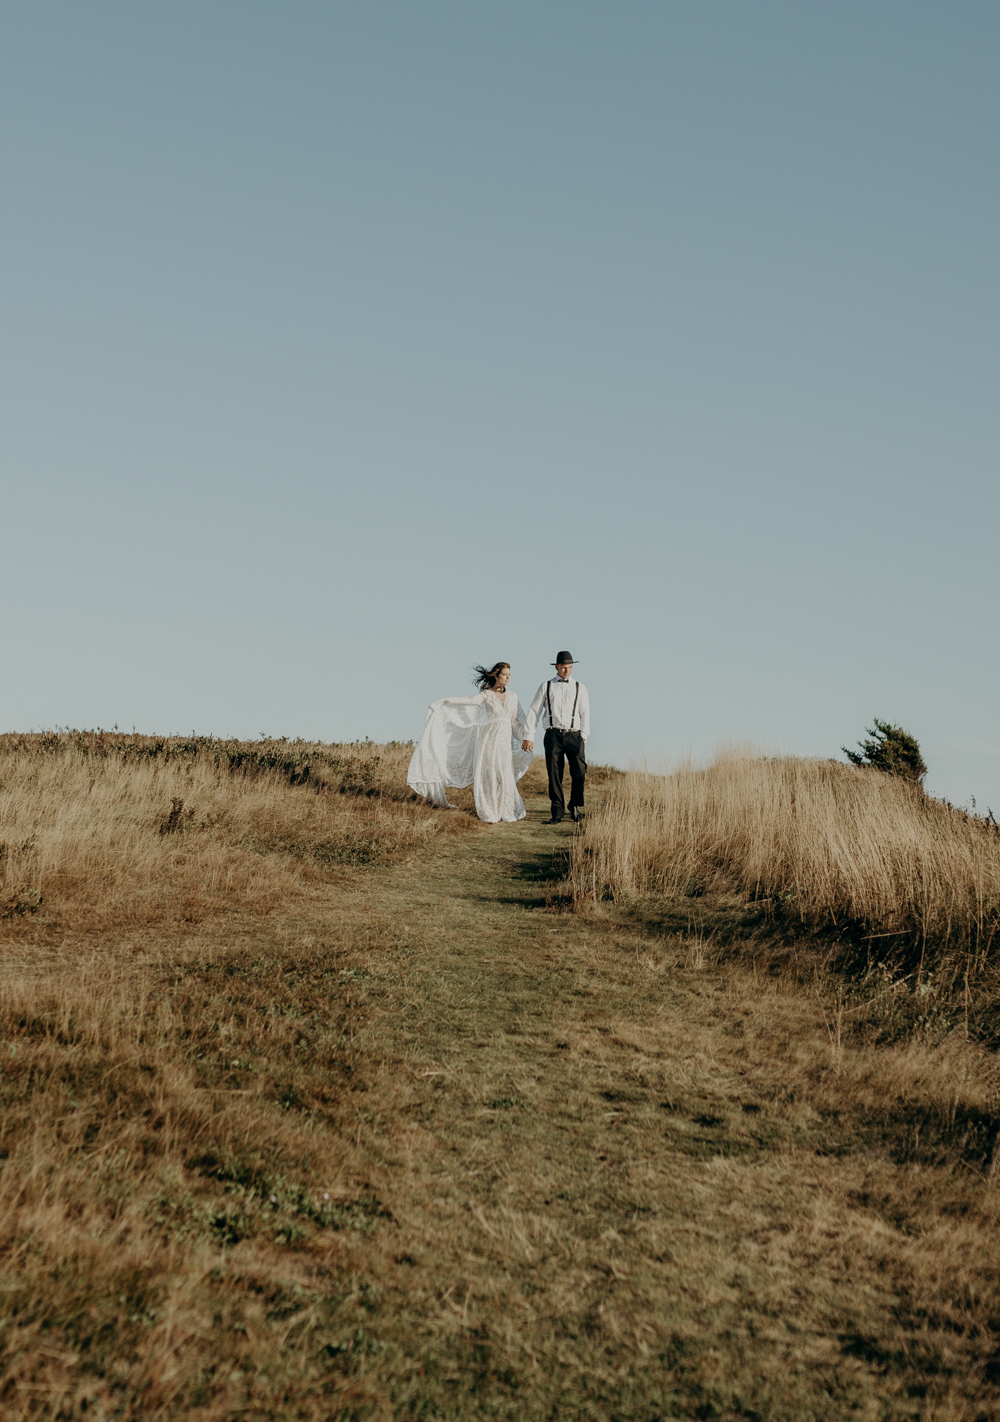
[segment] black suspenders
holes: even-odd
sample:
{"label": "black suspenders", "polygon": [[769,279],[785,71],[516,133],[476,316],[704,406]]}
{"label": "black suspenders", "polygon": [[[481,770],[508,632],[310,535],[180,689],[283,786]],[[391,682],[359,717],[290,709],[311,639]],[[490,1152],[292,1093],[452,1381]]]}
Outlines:
{"label": "black suspenders", "polygon": [[[553,723],[550,688],[553,680],[550,680],[546,685],[546,697],[550,726],[554,728]],[[580,685],[577,681],[571,717],[571,724],[569,730],[573,729],[579,694]]]}

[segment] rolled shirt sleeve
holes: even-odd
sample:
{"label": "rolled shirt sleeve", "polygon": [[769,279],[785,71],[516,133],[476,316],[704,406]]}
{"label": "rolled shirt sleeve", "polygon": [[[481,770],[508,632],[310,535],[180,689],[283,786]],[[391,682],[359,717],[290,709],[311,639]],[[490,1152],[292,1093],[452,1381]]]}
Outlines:
{"label": "rolled shirt sleeve", "polygon": [[589,695],[585,687],[580,685],[580,696],[578,706],[578,712],[580,717],[581,735],[584,742],[586,742],[590,733],[590,722]]}
{"label": "rolled shirt sleeve", "polygon": [[538,688],[525,716],[523,730],[523,739],[533,741],[535,737],[535,730],[544,705],[545,699],[546,682],[543,682]]}

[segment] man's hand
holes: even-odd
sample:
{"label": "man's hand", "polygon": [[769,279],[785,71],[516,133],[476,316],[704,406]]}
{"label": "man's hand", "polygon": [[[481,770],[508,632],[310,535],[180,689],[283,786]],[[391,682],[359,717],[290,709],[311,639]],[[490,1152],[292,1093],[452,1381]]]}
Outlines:
{"label": "man's hand", "polygon": [[527,740],[522,740],[522,751],[529,752],[533,751],[533,741]]}

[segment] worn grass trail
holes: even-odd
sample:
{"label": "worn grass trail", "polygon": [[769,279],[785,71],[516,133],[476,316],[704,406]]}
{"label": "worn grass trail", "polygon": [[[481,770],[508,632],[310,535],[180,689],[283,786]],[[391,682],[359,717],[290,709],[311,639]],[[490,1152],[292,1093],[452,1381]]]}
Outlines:
{"label": "worn grass trail", "polygon": [[[657,936],[609,911],[573,912],[544,888],[558,879],[572,827],[546,828],[538,800],[527,822],[456,840],[380,878],[378,907],[351,961],[352,1046],[369,1068],[353,1097],[356,1145],[392,1218],[355,1260],[367,1281],[355,1297],[370,1342],[352,1351],[358,1415],[535,1418],[986,1418],[998,1415],[996,1193],[952,1150],[913,1151],[908,1143],[927,1091],[928,1055],[875,1065],[872,1052],[837,1040],[815,993],[707,959],[698,930]],[[955,1074],[954,1050],[945,1043],[940,1061]]]}

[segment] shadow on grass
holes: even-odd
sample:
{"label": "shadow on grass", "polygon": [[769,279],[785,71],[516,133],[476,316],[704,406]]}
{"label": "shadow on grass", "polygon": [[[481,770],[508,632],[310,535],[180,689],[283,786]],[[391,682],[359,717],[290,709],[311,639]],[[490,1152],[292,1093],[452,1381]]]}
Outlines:
{"label": "shadow on grass", "polygon": [[559,907],[569,907],[573,901],[566,880],[570,857],[569,843],[562,842],[551,849],[526,856],[510,866],[508,877],[510,891],[493,896],[501,903],[514,904],[533,909]]}
{"label": "shadow on grass", "polygon": [[[615,916],[652,940],[671,940],[679,951],[678,966],[699,973],[733,967],[803,986],[817,994],[833,1051],[915,1044],[931,1053],[951,1041],[973,1041],[995,1051],[1000,983],[982,982],[980,1003],[973,1006],[957,975],[918,975],[904,955],[892,967],[875,957],[863,925],[845,925],[835,929],[813,928],[769,912],[766,906],[742,900],[739,895],[716,892],[697,897],[617,906]],[[991,1177],[1000,1158],[1000,1122],[993,1107],[894,1096],[878,1103],[817,1104],[817,1121],[806,1133],[790,1136],[799,1145],[808,1143],[818,1156],[869,1156],[902,1165],[913,1164],[944,1169],[965,1168],[984,1178]],[[718,1121],[719,1130],[682,1141],[675,1148],[694,1155],[743,1153],[748,1149],[747,1141],[729,1142],[726,1122]],[[737,1013],[724,1030],[739,1037],[744,1028]]]}
{"label": "shadow on grass", "polygon": [[972,974],[966,953],[941,954],[929,970],[923,964],[920,945],[901,933],[891,952],[884,946],[889,935],[873,936],[866,924],[851,921],[834,926],[810,925],[761,903],[744,901],[736,894],[713,893],[697,898],[618,906],[618,911],[631,927],[653,938],[680,938],[701,946],[701,956],[717,966],[743,966],[770,977],[816,987],[825,1001],[849,1012],[854,1036],[880,1046],[917,1037],[927,1045],[956,1032],[992,1052],[1000,1051],[1000,965],[989,961]]}

